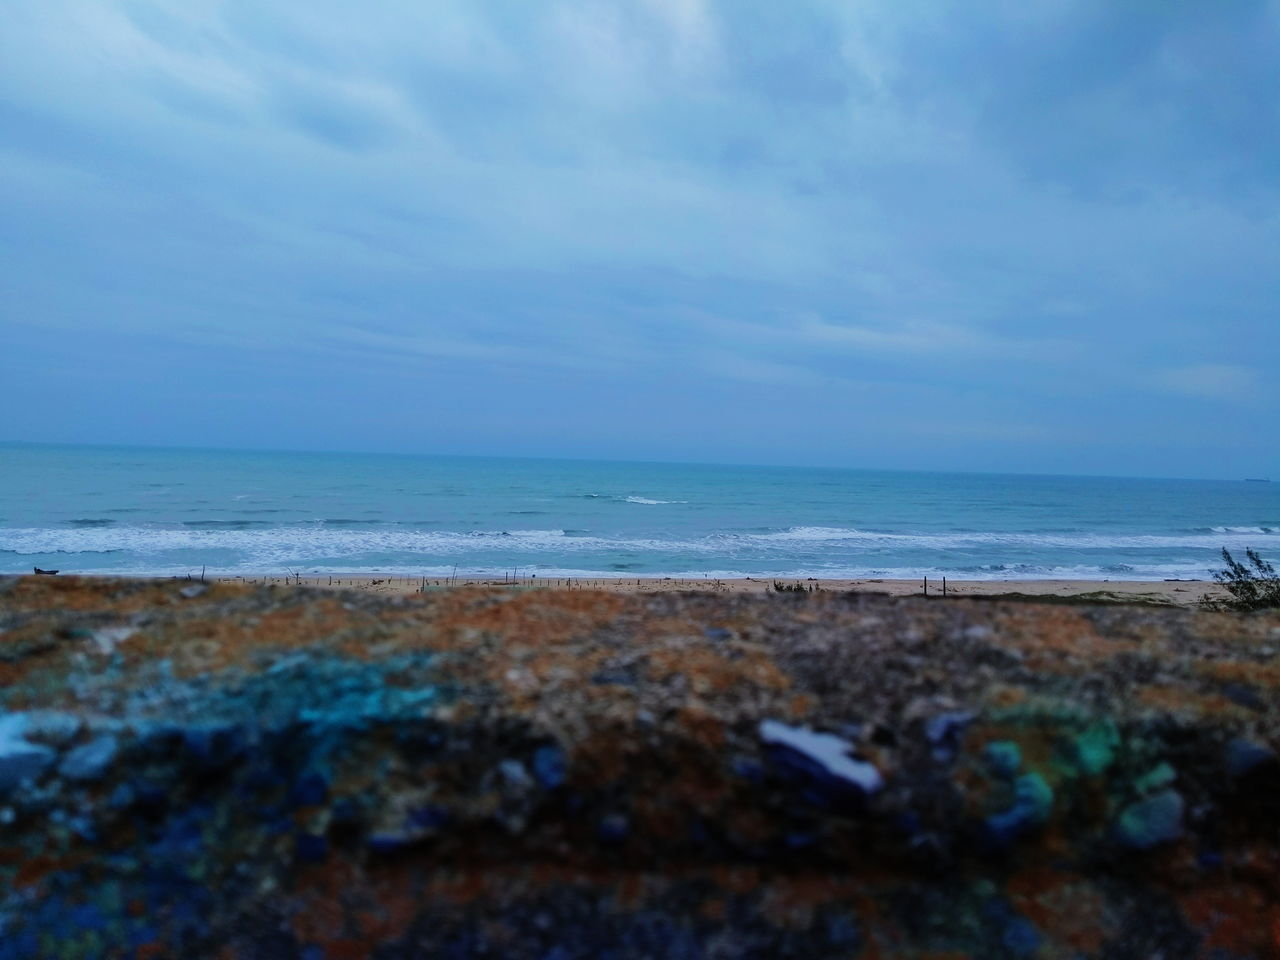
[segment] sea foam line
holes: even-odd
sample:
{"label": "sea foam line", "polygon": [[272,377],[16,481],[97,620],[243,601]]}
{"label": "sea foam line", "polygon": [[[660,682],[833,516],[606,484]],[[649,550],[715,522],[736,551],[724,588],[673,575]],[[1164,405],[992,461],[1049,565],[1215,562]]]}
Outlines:
{"label": "sea foam line", "polygon": [[0,552],[20,555],[134,552],[153,553],[176,550],[229,550],[328,556],[370,552],[507,553],[522,551],[568,553],[594,551],[712,553],[763,551],[809,546],[946,550],[1057,548],[1079,550],[1144,549],[1156,550],[1267,547],[1280,539],[1280,534],[1226,533],[1221,534],[1125,535],[1008,533],[1003,532],[931,534],[878,532],[829,527],[796,527],[772,533],[715,533],[684,539],[567,534],[563,529],[433,531],[390,525],[367,529],[348,529],[310,524],[265,528],[154,527],[0,528]]}

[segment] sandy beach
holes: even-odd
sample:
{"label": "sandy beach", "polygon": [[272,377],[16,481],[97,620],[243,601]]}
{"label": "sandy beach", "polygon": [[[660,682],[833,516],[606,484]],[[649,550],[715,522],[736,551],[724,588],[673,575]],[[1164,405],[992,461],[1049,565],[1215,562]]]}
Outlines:
{"label": "sandy beach", "polygon": [[[751,578],[739,579],[689,578],[486,578],[472,577],[434,578],[372,575],[294,576],[260,574],[206,579],[253,584],[271,584],[331,589],[357,590],[382,595],[398,595],[455,587],[503,587],[511,589],[586,589],[633,593],[704,591],[723,593],[774,593],[776,582],[788,587],[837,592],[853,591],[901,596],[924,594],[926,585],[922,580],[848,579],[839,580]],[[1221,596],[1225,592],[1214,581],[1192,580],[1145,581],[1044,580],[946,580],[945,595],[949,597],[989,597],[1009,594],[1061,598],[1097,599],[1102,602],[1134,601],[1191,605],[1208,596]],[[943,596],[944,581],[929,579],[928,596]]]}

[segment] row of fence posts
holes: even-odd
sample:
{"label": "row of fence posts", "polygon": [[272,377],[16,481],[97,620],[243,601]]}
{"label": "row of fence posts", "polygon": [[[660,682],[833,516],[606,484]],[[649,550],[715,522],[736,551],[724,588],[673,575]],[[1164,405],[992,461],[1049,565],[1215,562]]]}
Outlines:
{"label": "row of fence posts", "polygon": [[[519,585],[523,583],[530,585],[538,585],[539,581],[536,575],[521,579],[514,571],[510,574],[504,574],[502,584]],[[544,578],[540,584],[554,586],[561,581],[568,589],[592,583],[588,580],[575,583],[574,579]],[[453,576],[434,579],[437,585],[455,586],[458,581],[456,567]],[[287,582],[292,579],[297,585],[301,585],[301,574],[292,573],[282,578]],[[425,592],[427,588],[428,578],[424,576],[419,578],[418,592]],[[946,597],[948,592],[947,579],[944,575],[941,579],[941,596]],[[929,579],[926,575],[923,579],[923,596],[929,596]],[[678,586],[701,583],[693,580],[681,580],[676,582]],[[328,586],[334,586],[334,578],[331,574],[328,578]],[[200,579],[203,583],[205,577],[205,571],[203,566]],[[386,577],[385,582],[392,582],[398,578]],[[407,582],[414,578],[399,578]],[[639,587],[641,582],[638,578],[635,585]],[[188,573],[187,580],[193,579]],[[237,581],[245,578],[237,577]],[[714,584],[719,585],[718,579]],[[341,579],[337,582],[341,585]]]}

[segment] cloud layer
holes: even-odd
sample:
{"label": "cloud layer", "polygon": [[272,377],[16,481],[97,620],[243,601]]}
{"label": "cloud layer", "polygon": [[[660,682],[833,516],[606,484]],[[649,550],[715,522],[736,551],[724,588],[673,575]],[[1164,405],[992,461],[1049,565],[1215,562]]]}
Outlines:
{"label": "cloud layer", "polygon": [[4,402],[41,404],[6,432],[11,439],[150,442],[1200,475],[1276,472],[1280,284],[1280,2],[1119,4],[1095,0],[981,4],[607,0],[530,4],[510,0],[291,4],[270,0],[45,0],[10,11],[0,39],[0,285],[5,301]]}

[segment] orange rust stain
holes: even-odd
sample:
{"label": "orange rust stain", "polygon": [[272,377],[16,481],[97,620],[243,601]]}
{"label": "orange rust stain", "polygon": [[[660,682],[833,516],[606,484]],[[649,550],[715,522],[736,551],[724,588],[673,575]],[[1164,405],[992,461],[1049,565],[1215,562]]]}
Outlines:
{"label": "orange rust stain", "polygon": [[1105,897],[1091,885],[1048,868],[1038,867],[1022,871],[1008,879],[1006,889],[1011,900],[1030,922],[1054,939],[1067,944],[1075,950],[1094,955],[1116,931],[1114,923],[1107,914]]}
{"label": "orange rust stain", "polygon": [[157,580],[121,580],[63,575],[55,578],[32,576],[20,578],[16,586],[5,595],[5,604],[11,609],[23,611],[44,611],[52,609],[77,612],[87,612],[106,608],[118,615],[164,605],[196,605],[211,601],[218,602],[250,593],[249,587],[217,583],[206,584],[206,591],[197,602],[181,598],[177,591],[188,585],[184,582]]}
{"label": "orange rust stain", "polygon": [[371,952],[371,944],[348,938],[331,940],[323,944],[324,957],[328,960],[364,960]]}
{"label": "orange rust stain", "polygon": [[689,617],[659,617],[650,615],[645,617],[637,626],[637,639],[642,641],[683,640],[695,639],[700,641],[703,637],[702,626]]}
{"label": "orange rust stain", "polygon": [[791,679],[774,665],[762,651],[750,650],[735,659],[707,646],[683,645],[675,648],[659,647],[649,652],[647,673],[651,679],[661,682],[678,675],[686,677],[693,692],[700,695],[721,695],[735,689],[739,690],[752,687],[780,690],[789,689]]}
{"label": "orange rust stain", "polygon": [[592,733],[573,747],[573,767],[575,774],[584,774],[595,784],[608,783],[622,779],[628,766],[628,758],[624,749],[629,741],[626,731],[612,731],[606,730]]}
{"label": "orange rust stain", "polygon": [[364,658],[367,654],[367,645],[350,637],[353,617],[333,599],[309,597],[303,602],[263,614],[257,622],[244,622],[244,617],[183,618],[166,624],[151,626],[122,642],[117,648],[128,662],[137,663],[159,656],[172,657],[175,675],[188,676],[252,663],[254,654],[269,650],[293,649],[323,645],[350,656]]}
{"label": "orange rust stain", "polygon": [[21,865],[14,876],[14,884],[18,887],[32,886],[37,884],[49,874],[64,866],[48,856],[38,856],[32,858]]}
{"label": "orange rust stain", "polygon": [[1200,639],[1214,643],[1234,646],[1253,645],[1267,641],[1269,631],[1274,629],[1280,622],[1276,617],[1256,614],[1246,619],[1230,613],[1197,611],[1192,615],[1191,622],[1195,632]]}
{"label": "orange rust stain", "polygon": [[676,711],[676,721],[681,728],[700,744],[715,749],[722,747],[726,739],[724,723],[710,711],[704,709],[691,707],[683,707]]}
{"label": "orange rust stain", "polygon": [[436,625],[457,629],[468,627],[531,643],[565,641],[581,637],[601,628],[618,617],[629,606],[634,606],[634,599],[617,594],[586,591],[541,591],[515,595],[498,591],[485,591],[447,596],[434,612]]}
{"label": "orange rust stain", "polygon": [[986,697],[993,708],[1008,708],[1022,704],[1029,698],[1026,689],[1001,684],[993,687]]}
{"label": "orange rust stain", "polygon": [[1051,765],[1055,755],[1055,743],[1062,734],[1061,729],[1050,726],[1022,725],[1006,727],[1001,725],[977,723],[968,729],[963,740],[965,755],[978,756],[989,742],[1008,740],[1017,743],[1021,751],[1023,770],[1039,772],[1049,780],[1052,775]]}
{"label": "orange rust stain", "polygon": [[1196,666],[1198,671],[1223,682],[1233,682],[1273,688],[1280,687],[1280,662],[1263,663],[1216,660],[1214,661],[1203,661]]}
{"label": "orange rust stain", "polygon": [[996,644],[1023,651],[1027,667],[1051,672],[1078,669],[1072,662],[1081,658],[1095,660],[1107,659],[1119,653],[1139,650],[1142,645],[1139,641],[1104,637],[1099,634],[1094,624],[1078,612],[1049,606],[1040,606],[1029,610],[1003,610],[997,616]]}
{"label": "orange rust stain", "polygon": [[1137,689],[1137,699],[1143,706],[1167,712],[1189,714],[1198,716],[1223,715],[1246,716],[1246,710],[1223,696],[1215,694],[1202,694],[1184,687],[1177,687],[1157,685],[1147,685]]}
{"label": "orange rust stain", "polygon": [[1265,896],[1257,887],[1241,884],[1233,884],[1223,887],[1200,889],[1179,898],[1179,904],[1189,924],[1203,936],[1202,946],[1205,957],[1220,952],[1238,955],[1267,955],[1279,945],[1276,935],[1280,930],[1280,906]]}
{"label": "orange rust stain", "polygon": [[793,719],[802,719],[811,713],[816,708],[816,702],[815,698],[808,694],[795,694],[790,700],[788,704],[788,708],[790,715]]}

